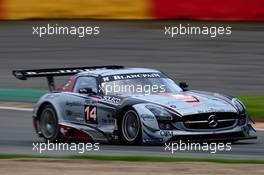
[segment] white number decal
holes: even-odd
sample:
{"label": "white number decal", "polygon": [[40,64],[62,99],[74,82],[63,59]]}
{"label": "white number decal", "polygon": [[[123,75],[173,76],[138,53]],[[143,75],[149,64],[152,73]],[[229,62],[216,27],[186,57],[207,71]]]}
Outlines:
{"label": "white number decal", "polygon": [[96,107],[87,106],[86,108],[85,106],[85,116],[87,121],[96,121],[96,117],[97,119],[96,114]]}

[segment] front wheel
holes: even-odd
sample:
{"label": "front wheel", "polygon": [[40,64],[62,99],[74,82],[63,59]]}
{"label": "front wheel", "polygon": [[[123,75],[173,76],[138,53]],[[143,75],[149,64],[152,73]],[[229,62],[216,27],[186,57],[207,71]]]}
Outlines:
{"label": "front wheel", "polygon": [[40,117],[40,121],[39,126],[40,126],[40,130],[42,134],[45,139],[51,141],[55,141],[58,135],[58,120],[56,112],[53,107],[53,106],[50,105],[46,105],[42,110]]}
{"label": "front wheel", "polygon": [[127,144],[132,145],[141,144],[142,135],[141,128],[141,124],[140,119],[138,115],[135,111],[131,109],[131,110],[126,111],[122,119],[121,130],[122,130],[121,134],[122,136],[122,140]]}

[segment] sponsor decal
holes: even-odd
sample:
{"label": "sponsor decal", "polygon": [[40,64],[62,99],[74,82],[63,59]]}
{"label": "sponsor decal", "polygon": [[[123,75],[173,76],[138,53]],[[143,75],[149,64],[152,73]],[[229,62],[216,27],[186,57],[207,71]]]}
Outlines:
{"label": "sponsor decal", "polygon": [[95,98],[90,98],[92,99],[86,99],[85,101],[85,105],[89,105],[96,106],[97,102],[99,99]]}
{"label": "sponsor decal", "polygon": [[204,113],[219,112],[233,112],[233,110],[223,108],[219,108],[215,109],[215,107],[206,107],[208,108],[197,110],[196,114],[197,113]]}
{"label": "sponsor decal", "polygon": [[150,115],[142,114],[141,117],[144,121],[151,121],[155,120],[155,117]]}
{"label": "sponsor decal", "polygon": [[75,112],[70,110],[66,110],[66,115],[70,117],[72,117],[79,121],[83,121],[84,120],[81,113]]}
{"label": "sponsor decal", "polygon": [[101,122],[107,125],[108,124],[112,125],[113,123],[114,125],[115,121],[114,119],[103,119],[103,117],[101,121],[103,121]]}
{"label": "sponsor decal", "polygon": [[173,131],[163,130],[160,131],[160,136],[165,136],[165,137],[169,136],[173,136]]}
{"label": "sponsor decal", "polygon": [[72,110],[66,110],[66,114],[69,116],[81,117],[83,115],[81,113],[70,111]]}
{"label": "sponsor decal", "polygon": [[144,138],[143,141],[143,143],[147,143],[152,142],[160,143],[164,141],[163,140],[162,138]]}
{"label": "sponsor decal", "polygon": [[109,96],[103,96],[103,101],[110,102],[110,103],[119,104],[121,100],[120,98]]}
{"label": "sponsor decal", "polygon": [[161,78],[166,76],[160,73],[139,73],[137,74],[125,74],[115,75],[102,77],[102,81],[105,82],[111,81],[122,80],[132,79],[143,78]]}
{"label": "sponsor decal", "polygon": [[81,102],[77,101],[71,101],[73,102],[67,101],[66,102],[66,106],[71,106],[69,107],[77,106],[81,106],[82,105]]}
{"label": "sponsor decal", "polygon": [[[68,68],[70,69],[63,69],[59,70],[61,69],[55,70],[45,71],[39,72],[41,71],[29,71],[24,73],[28,76],[40,75],[55,74],[67,74],[84,72],[94,70],[98,70],[96,69],[87,69],[89,68],[79,69],[81,68],[72,69]],[[16,73],[20,73],[22,72],[18,72]],[[100,69],[102,69],[101,67]]]}
{"label": "sponsor decal", "polygon": [[190,95],[176,94],[172,94],[168,95],[175,99],[178,100],[186,102],[199,102],[199,100],[195,97]]}

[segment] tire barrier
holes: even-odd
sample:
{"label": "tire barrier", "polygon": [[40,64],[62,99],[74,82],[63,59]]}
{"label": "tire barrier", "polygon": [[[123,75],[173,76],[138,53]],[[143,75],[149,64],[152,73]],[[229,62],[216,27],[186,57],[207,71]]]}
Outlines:
{"label": "tire barrier", "polygon": [[214,1],[210,0],[189,0],[185,1],[181,0],[153,0],[153,13],[156,19],[181,19],[204,20],[228,20],[239,21],[243,20],[244,21],[264,21],[264,0],[218,0]]}
{"label": "tire barrier", "polygon": [[14,20],[27,19],[125,19],[134,20],[141,19],[139,20],[152,19],[180,19],[203,20],[223,20],[246,21],[264,21],[264,0],[220,0],[216,1],[208,0],[189,0],[185,1],[181,0],[105,0],[77,0],[79,1],[68,0],[0,0],[0,19]]}
{"label": "tire barrier", "polygon": [[148,14],[149,14],[148,10],[147,10],[149,6],[148,1],[144,0],[81,0],[76,1],[72,0],[3,0],[5,9],[5,19],[9,19],[13,20],[20,19],[147,19],[149,18]]}

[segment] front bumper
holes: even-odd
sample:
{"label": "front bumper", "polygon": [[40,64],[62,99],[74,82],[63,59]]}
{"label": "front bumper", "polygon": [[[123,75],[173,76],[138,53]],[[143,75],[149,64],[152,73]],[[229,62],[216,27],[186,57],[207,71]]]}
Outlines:
{"label": "front bumper", "polygon": [[148,144],[155,144],[182,140],[183,141],[201,141],[205,142],[218,141],[235,141],[245,139],[257,139],[255,132],[250,124],[246,124],[248,125],[241,126],[237,126],[233,128],[224,130],[210,131],[205,131],[201,132],[197,131],[196,132],[192,131],[178,130],[161,130],[153,132],[153,130],[149,130],[151,129],[146,126],[143,126],[143,143]]}
{"label": "front bumper", "polygon": [[252,139],[257,139],[257,136],[249,136],[251,135],[246,136],[243,132],[235,132],[233,133],[216,134],[202,135],[193,135],[175,136],[171,137],[168,141],[168,142],[172,142],[181,140],[184,141],[201,142],[221,142],[219,141],[230,142],[239,140]]}

